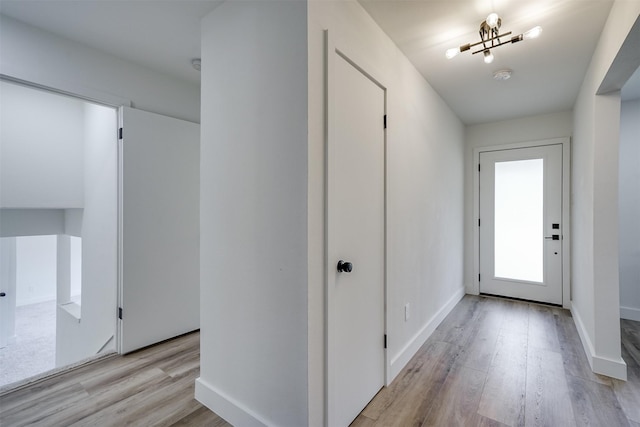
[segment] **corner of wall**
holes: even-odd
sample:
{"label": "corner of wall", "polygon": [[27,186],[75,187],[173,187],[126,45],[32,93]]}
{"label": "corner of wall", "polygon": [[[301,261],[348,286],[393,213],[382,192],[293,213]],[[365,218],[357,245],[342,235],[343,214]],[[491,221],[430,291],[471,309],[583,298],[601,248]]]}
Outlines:
{"label": "corner of wall", "polygon": [[572,305],[571,310],[575,325],[579,334],[588,361],[591,369],[595,373],[626,381],[627,379],[627,365],[621,357],[615,359],[607,357],[599,356],[595,352],[593,344],[586,329],[579,311],[576,306]]}
{"label": "corner of wall", "polygon": [[226,396],[200,377],[195,381],[195,399],[213,411],[219,416],[231,424],[234,425],[250,427],[267,427],[269,424],[240,403]]}

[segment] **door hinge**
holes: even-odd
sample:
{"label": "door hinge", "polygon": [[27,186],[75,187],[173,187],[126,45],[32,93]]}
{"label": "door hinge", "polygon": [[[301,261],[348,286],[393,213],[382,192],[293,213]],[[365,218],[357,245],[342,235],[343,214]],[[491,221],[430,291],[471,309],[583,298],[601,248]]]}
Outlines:
{"label": "door hinge", "polygon": [[383,117],[383,124],[385,130],[387,127],[387,116],[386,113]]}
{"label": "door hinge", "polygon": [[384,349],[387,349],[387,334],[384,334]]}
{"label": "door hinge", "polygon": [[118,139],[121,140],[123,139],[123,129],[121,126],[118,131]]}
{"label": "door hinge", "polygon": [[478,164],[478,171],[479,173],[481,169],[481,165],[479,164]]}
{"label": "door hinge", "polygon": [[120,306],[118,309],[118,319],[122,320],[123,318],[123,310]]}
{"label": "door hinge", "polygon": [[478,274],[478,279],[479,283],[481,280],[481,276],[482,275]]}
{"label": "door hinge", "polygon": [[478,220],[478,225],[480,228],[481,222],[480,217]]}

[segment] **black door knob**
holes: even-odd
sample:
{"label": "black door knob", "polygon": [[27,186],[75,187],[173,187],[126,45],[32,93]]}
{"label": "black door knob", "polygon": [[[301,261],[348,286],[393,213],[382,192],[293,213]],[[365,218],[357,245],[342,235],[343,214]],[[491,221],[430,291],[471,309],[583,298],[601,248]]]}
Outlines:
{"label": "black door knob", "polygon": [[340,272],[344,272],[348,273],[352,271],[353,270],[353,266],[351,262],[347,262],[342,260],[339,260],[337,266],[337,271]]}
{"label": "black door knob", "polygon": [[0,292],[0,297],[5,297],[6,295],[6,293],[4,292]]}

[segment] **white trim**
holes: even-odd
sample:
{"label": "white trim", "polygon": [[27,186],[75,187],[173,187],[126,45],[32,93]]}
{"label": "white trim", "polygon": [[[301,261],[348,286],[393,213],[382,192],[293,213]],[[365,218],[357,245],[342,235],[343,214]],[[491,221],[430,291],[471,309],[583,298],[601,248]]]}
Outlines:
{"label": "white trim", "polygon": [[457,304],[465,295],[465,287],[460,287],[441,309],[431,317],[418,333],[414,335],[404,347],[392,358],[387,371],[387,385],[391,383],[431,335],[437,327],[453,309]]}
{"label": "white trim", "polygon": [[570,309],[588,361],[591,369],[594,373],[604,375],[625,381],[627,380],[627,365],[621,357],[616,359],[597,355],[585,327],[580,314],[572,304]]}
{"label": "white trim", "polygon": [[480,242],[478,222],[479,214],[479,174],[477,170],[480,153],[484,152],[562,144],[563,150],[562,170],[563,188],[562,192],[563,240],[563,307],[569,310],[571,298],[570,290],[571,276],[571,241],[570,210],[571,202],[570,198],[571,184],[571,137],[562,137],[542,140],[479,147],[473,148],[473,212],[472,225],[474,229],[473,236],[473,252],[474,272],[473,281],[467,288],[470,294],[478,295],[480,291],[480,284],[478,278],[480,272],[479,257],[479,246]]}
{"label": "white trim", "polygon": [[0,74],[0,80],[29,87],[59,94],[65,96],[81,99],[88,102],[100,104],[115,108],[122,106],[131,106],[131,100],[81,86],[71,82],[65,82],[45,77],[28,76],[27,80],[10,74]]}
{"label": "white trim", "polygon": [[200,377],[195,380],[195,399],[213,411],[226,421],[233,425],[251,427],[263,427],[270,425],[258,415],[240,403],[225,395]]}
{"label": "white trim", "polygon": [[637,308],[621,306],[620,309],[620,318],[635,321],[640,321],[640,309]]}
{"label": "white trim", "polygon": [[[123,141],[119,136],[119,129],[124,127],[124,111],[125,105],[118,107],[118,129],[117,152],[117,246],[117,304],[116,309],[117,313],[124,306],[123,299],[123,251],[124,243],[123,220],[124,216],[123,203],[123,197],[124,193],[123,189],[124,161],[123,156],[124,150],[123,145]],[[116,315],[116,349],[119,354],[123,354],[122,340],[123,332],[123,322],[119,315]]]}

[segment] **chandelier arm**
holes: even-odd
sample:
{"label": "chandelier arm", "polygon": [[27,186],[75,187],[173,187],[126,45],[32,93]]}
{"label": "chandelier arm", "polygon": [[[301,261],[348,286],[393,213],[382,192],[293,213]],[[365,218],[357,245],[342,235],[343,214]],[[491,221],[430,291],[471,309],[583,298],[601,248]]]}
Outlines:
{"label": "chandelier arm", "polygon": [[486,48],[482,49],[472,52],[473,55],[498,47],[507,44],[512,43],[512,40],[507,40],[509,41],[505,41],[490,47],[491,48]]}
{"label": "chandelier arm", "polygon": [[[469,48],[474,47],[483,43],[498,39],[501,37],[507,36],[512,34],[512,32],[511,31],[501,34],[497,35],[499,36],[494,37],[474,43],[466,45],[464,45],[465,47],[468,46]],[[505,42],[503,43],[507,43],[509,42]],[[469,49],[464,49],[467,50]]]}

